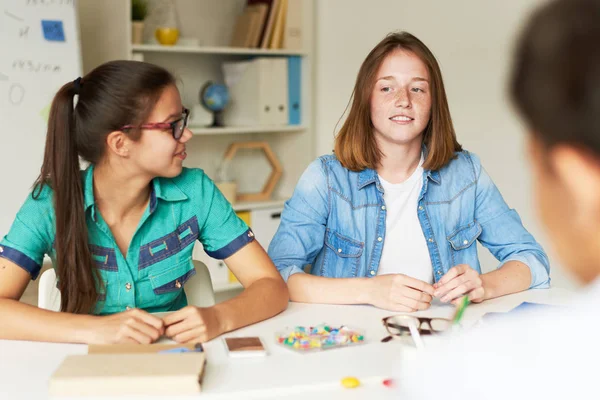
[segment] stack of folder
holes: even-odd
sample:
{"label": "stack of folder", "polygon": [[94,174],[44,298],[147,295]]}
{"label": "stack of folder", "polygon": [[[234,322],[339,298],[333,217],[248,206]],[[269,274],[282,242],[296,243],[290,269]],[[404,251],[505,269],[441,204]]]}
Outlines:
{"label": "stack of folder", "polygon": [[301,125],[301,56],[291,56],[289,57],[257,57],[249,61],[235,62],[227,62],[222,65],[226,83],[230,91],[231,101],[224,113],[223,120],[226,126],[257,126],[280,125]]}

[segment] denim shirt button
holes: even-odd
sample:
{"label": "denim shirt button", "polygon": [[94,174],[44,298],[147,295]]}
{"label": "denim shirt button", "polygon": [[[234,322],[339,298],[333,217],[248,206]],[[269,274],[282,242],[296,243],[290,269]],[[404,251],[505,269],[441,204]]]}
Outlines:
{"label": "denim shirt button", "polygon": [[441,275],[441,271],[439,269],[437,272],[438,275]]}
{"label": "denim shirt button", "polygon": [[429,242],[433,242],[434,241],[433,238],[430,237],[428,240]]}
{"label": "denim shirt button", "polygon": [[381,207],[382,210],[386,210],[386,207],[384,206]]}
{"label": "denim shirt button", "polygon": [[372,270],[370,271],[370,275],[372,275],[372,276],[376,274],[376,272]]}
{"label": "denim shirt button", "polygon": [[377,240],[380,242],[383,240],[382,237],[378,237]]}
{"label": "denim shirt button", "polygon": [[423,206],[419,206],[418,209],[421,211],[424,209]]}
{"label": "denim shirt button", "polygon": [[469,241],[465,240],[463,242],[464,245],[468,244],[468,242]]}
{"label": "denim shirt button", "polygon": [[339,252],[337,253],[339,253],[343,252],[342,251],[341,247],[340,249],[339,247],[337,251]]}

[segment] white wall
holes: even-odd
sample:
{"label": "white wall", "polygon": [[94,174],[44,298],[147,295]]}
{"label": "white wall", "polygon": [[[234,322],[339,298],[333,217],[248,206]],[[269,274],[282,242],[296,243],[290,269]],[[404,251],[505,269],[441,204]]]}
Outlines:
{"label": "white wall", "polygon": [[[542,0],[513,0],[497,1],[463,0],[446,1],[424,0],[419,1],[393,0],[328,0],[316,2],[316,56],[315,121],[317,154],[329,153],[333,146],[334,127],[347,105],[359,66],[370,50],[390,31],[406,30],[420,38],[433,52],[441,65],[452,114],[459,141],[469,150],[478,154],[508,203],[520,213],[525,225],[548,251],[547,241],[537,223],[530,192],[530,178],[524,154],[524,140],[523,129],[508,103],[505,88],[513,41],[528,12]],[[550,254],[554,286],[573,287],[574,283],[564,276],[554,256]],[[480,253],[484,269],[494,268],[497,261],[485,250]]]}

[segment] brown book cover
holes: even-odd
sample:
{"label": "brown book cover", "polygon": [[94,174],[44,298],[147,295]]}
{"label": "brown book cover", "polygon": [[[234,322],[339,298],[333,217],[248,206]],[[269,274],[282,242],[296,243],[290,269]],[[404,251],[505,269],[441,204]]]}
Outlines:
{"label": "brown book cover", "polygon": [[246,43],[246,47],[254,48],[260,46],[260,37],[267,17],[268,5],[260,3],[262,4],[256,4],[246,7],[251,16],[251,20],[248,40]]}
{"label": "brown book cover", "polygon": [[247,0],[247,5],[258,4],[262,3],[263,4],[267,5],[267,9],[265,19],[262,24],[262,28],[259,41],[259,47],[262,42],[265,34],[266,33],[267,23],[267,19],[270,15],[274,0]]}
{"label": "brown book cover", "polygon": [[283,33],[285,28],[285,22],[287,10],[287,0],[280,0],[280,3],[278,11],[275,25],[273,31],[269,48],[274,49],[280,49],[282,46],[283,37]]}
{"label": "brown book cover", "polygon": [[251,14],[245,10],[242,14],[238,16],[234,29],[233,35],[230,44],[231,47],[246,47],[246,42],[247,42],[250,29],[251,21]]}
{"label": "brown book cover", "polygon": [[172,395],[195,394],[201,391],[201,384],[206,360],[204,352],[168,353],[154,353],[124,353],[76,355],[67,356],[49,379],[49,394],[53,396],[124,395]]}
{"label": "brown book cover", "polygon": [[273,32],[278,11],[280,6],[281,0],[274,0],[270,8],[267,22],[265,27],[265,31],[262,38],[261,43],[261,48],[266,49],[269,47],[270,42]]}

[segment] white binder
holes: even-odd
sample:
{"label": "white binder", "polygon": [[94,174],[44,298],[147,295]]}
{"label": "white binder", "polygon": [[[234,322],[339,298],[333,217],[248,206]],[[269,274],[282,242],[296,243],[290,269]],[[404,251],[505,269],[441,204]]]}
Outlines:
{"label": "white binder", "polygon": [[302,17],[303,7],[303,0],[288,0],[285,27],[283,37],[283,48],[293,50],[303,50],[303,29],[302,25],[303,21]]}
{"label": "white binder", "polygon": [[287,58],[280,58],[258,57],[250,61],[227,63],[222,64],[226,83],[230,91],[230,103],[223,112],[223,121],[226,126],[250,126],[273,125],[288,125],[288,83]]}

